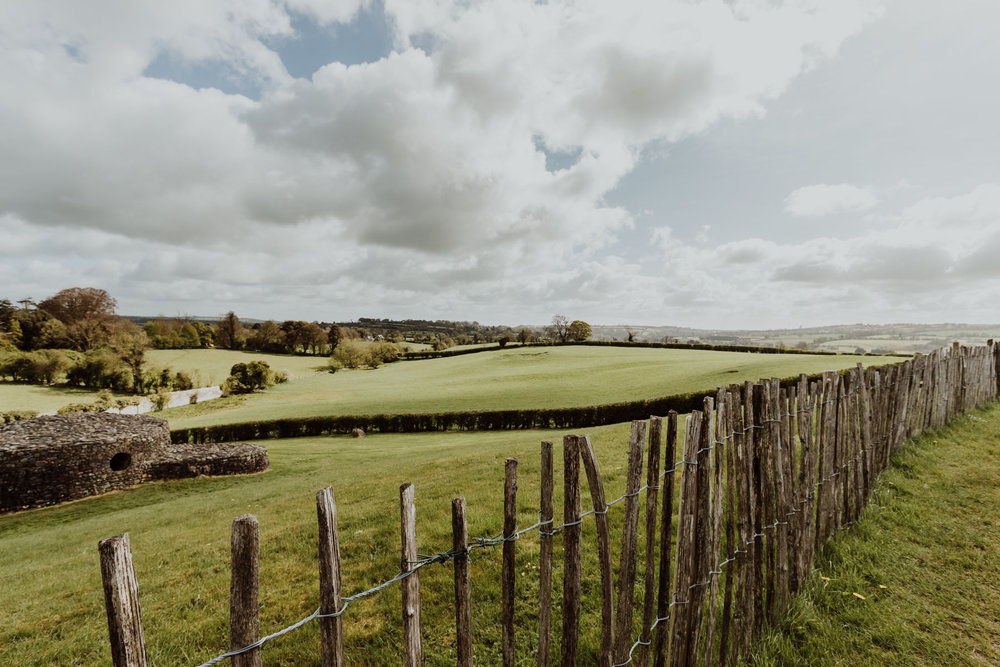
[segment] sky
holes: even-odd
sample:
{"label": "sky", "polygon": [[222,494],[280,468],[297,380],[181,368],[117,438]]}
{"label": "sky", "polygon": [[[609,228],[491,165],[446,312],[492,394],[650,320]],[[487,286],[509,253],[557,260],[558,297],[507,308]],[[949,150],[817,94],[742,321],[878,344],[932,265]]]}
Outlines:
{"label": "sky", "polygon": [[117,0],[0,0],[0,298],[41,300],[66,287],[102,287],[118,300],[120,314],[215,317],[231,310],[243,318],[345,321],[363,317],[475,320],[485,324],[545,324],[557,313],[596,324],[669,325],[724,329],[905,322],[995,323],[1000,290],[1000,39],[1000,5],[992,0],[656,0],[534,2],[523,0]]}

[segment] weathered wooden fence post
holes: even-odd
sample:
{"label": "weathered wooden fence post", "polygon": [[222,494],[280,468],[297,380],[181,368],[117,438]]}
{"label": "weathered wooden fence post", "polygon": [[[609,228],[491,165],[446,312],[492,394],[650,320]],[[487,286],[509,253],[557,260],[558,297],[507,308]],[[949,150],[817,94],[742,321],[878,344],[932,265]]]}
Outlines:
{"label": "weathered wooden fence post", "polygon": [[541,446],[540,534],[539,613],[538,667],[548,667],[551,637],[551,607],[553,532],[553,488],[554,484],[553,459],[553,444],[548,441],[542,441]]}
{"label": "weathered wooden fence post", "polygon": [[676,453],[677,425],[677,412],[670,410],[667,417],[667,432],[664,455],[663,507],[662,518],[660,525],[660,556],[658,574],[657,613],[658,619],[668,619],[658,622],[653,649],[654,667],[662,667],[666,664],[669,638],[669,618],[671,614],[671,607],[670,603],[671,593],[672,526]]}
{"label": "weathered wooden fence post", "polygon": [[603,667],[610,667],[613,663],[614,635],[614,587],[612,558],[610,548],[610,533],[602,475],[589,436],[582,436],[581,441],[581,454],[588,481],[598,533],[598,557],[601,582],[601,644],[599,664]]}
{"label": "weathered wooden fence post", "polygon": [[[332,614],[341,611],[341,591],[342,587],[341,564],[337,526],[337,512],[332,487],[326,487],[318,492],[316,497],[319,535],[318,549],[319,553],[320,614]],[[323,667],[343,667],[344,662],[343,627],[342,616],[320,619],[321,641],[321,656]]]}
{"label": "weathered wooden fence post", "polygon": [[517,528],[516,492],[517,488],[517,459],[509,458],[505,462],[504,511],[504,521],[502,559],[502,651],[504,667],[512,667],[515,663],[515,651],[514,612],[516,573],[516,543],[513,538]]}
{"label": "weathered wooden fence post", "polygon": [[654,416],[649,419],[648,440],[648,458],[646,482],[647,490],[646,502],[645,559],[645,578],[643,600],[643,618],[639,652],[637,660],[638,667],[648,667],[651,643],[650,627],[654,621],[656,606],[656,560],[658,498],[660,467],[660,452],[662,444],[662,418]]}
{"label": "weathered wooden fence post", "polygon": [[562,666],[568,667],[577,665],[582,578],[581,565],[582,553],[581,500],[579,477],[580,453],[580,442],[577,436],[566,435],[564,439],[563,453],[564,463],[564,559],[562,627]]}
{"label": "weathered wooden fence post", "polygon": [[471,631],[471,587],[467,546],[468,536],[465,498],[460,497],[452,500],[452,520],[454,563],[454,585],[456,609],[456,626],[457,666],[462,667],[471,667],[473,663],[473,649]]}
{"label": "weathered wooden fence post", "polygon": [[[259,639],[259,524],[255,516],[248,514],[236,518],[233,523],[231,537],[230,639],[230,650],[236,650],[252,644]],[[232,657],[233,667],[262,667],[261,648],[257,648]]]}
{"label": "weathered wooden fence post", "polygon": [[[414,572],[402,580],[401,593],[404,648],[404,666],[409,667],[418,667],[423,664],[421,629],[421,610],[419,572]],[[400,570],[405,573],[414,570],[418,559],[414,494],[414,486],[410,483],[400,486],[401,524],[401,537],[402,549]]]}
{"label": "weathered wooden fence post", "polygon": [[699,437],[702,423],[701,413],[694,411],[686,418],[682,476],[679,502],[675,576],[675,598],[670,627],[670,657],[668,664],[675,665],[686,664],[691,622],[691,587],[696,570],[695,529],[697,514],[697,473]]}
{"label": "weathered wooden fence post", "polygon": [[128,532],[100,541],[98,545],[111,648],[112,664],[116,667],[145,667],[147,662],[138,596],[137,580],[134,573]]}
{"label": "weathered wooden fence post", "polygon": [[647,424],[643,421],[632,421],[630,437],[625,500],[617,602],[616,607],[615,646],[614,655],[616,663],[621,663],[627,660],[631,641],[631,632],[633,616],[638,532],[639,506],[638,494],[641,483],[644,444]]}

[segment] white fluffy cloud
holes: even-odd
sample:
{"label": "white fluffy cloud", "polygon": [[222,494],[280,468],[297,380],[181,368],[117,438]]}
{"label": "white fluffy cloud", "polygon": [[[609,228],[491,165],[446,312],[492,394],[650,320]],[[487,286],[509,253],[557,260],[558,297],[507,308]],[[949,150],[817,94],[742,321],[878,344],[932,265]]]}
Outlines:
{"label": "white fluffy cloud", "polygon": [[[270,40],[292,37],[292,9],[328,23],[348,21],[366,2],[226,1],[173,3],[8,3],[0,32],[0,214],[20,238],[11,247],[77,267],[80,280],[101,275],[127,309],[156,302],[155,292],[168,284],[192,298],[193,310],[215,308],[218,303],[285,305],[279,316],[332,318],[330,302],[356,301],[368,310],[439,307],[458,317],[465,306],[506,319],[530,302],[543,314],[563,303],[615,303],[623,314],[631,286],[650,283],[637,266],[611,253],[617,238],[636,224],[628,210],[607,204],[605,197],[634,168],[644,145],[678,140],[725,120],[757,115],[798,76],[824,60],[879,13],[871,3],[798,0],[790,3],[730,2],[464,2],[387,0],[383,7],[396,32],[394,53],[376,62],[349,67],[331,62],[307,80],[290,77]],[[253,81],[262,93],[257,100],[144,76],[149,64],[162,56],[189,63],[223,64],[227,73]],[[555,172],[547,170],[545,151],[580,155],[576,162]],[[104,249],[80,250],[98,237],[108,242]],[[35,289],[33,282],[13,282],[11,289]],[[71,240],[81,244],[73,252],[59,249]],[[68,285],[50,281],[49,292]]]}
{"label": "white fluffy cloud", "polygon": [[827,184],[818,184],[800,187],[787,196],[784,201],[786,212],[797,216],[815,218],[843,212],[851,213],[867,211],[878,205],[878,198],[871,189],[850,184],[842,183],[833,185]]}

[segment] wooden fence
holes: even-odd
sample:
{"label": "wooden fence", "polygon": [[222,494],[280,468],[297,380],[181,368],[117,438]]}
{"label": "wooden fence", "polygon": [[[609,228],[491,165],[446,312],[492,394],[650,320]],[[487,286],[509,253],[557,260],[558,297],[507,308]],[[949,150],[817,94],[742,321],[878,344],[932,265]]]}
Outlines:
{"label": "wooden fence", "polygon": [[[404,665],[423,664],[419,569],[431,563],[453,561],[458,665],[473,663],[468,553],[479,548],[502,545],[502,653],[505,666],[515,663],[514,612],[516,537],[531,531],[539,532],[538,666],[548,666],[551,652],[554,537],[561,532],[563,567],[560,648],[561,665],[705,665],[737,662],[769,622],[784,612],[803,584],[817,550],[837,529],[857,519],[879,474],[908,437],[943,424],[961,412],[994,401],[998,394],[998,347],[990,340],[985,348],[953,346],[894,366],[825,373],[819,382],[802,377],[797,387],[783,388],[776,379],[721,387],[685,420],[682,457],[676,457],[679,424],[676,413],[632,423],[625,495],[606,502],[601,470],[588,436],[565,436],[563,443],[564,512],[560,526],[553,517],[554,455],[552,443],[542,442],[540,515],[536,525],[516,529],[517,460],[506,460],[503,535],[491,540],[468,540],[464,498],[452,501],[453,549],[433,556],[418,556],[412,484],[401,486],[401,567],[398,575],[376,587],[349,597],[342,595],[336,509],[331,488],[318,492],[320,606],[314,613],[279,632],[259,639],[257,520],[249,514],[233,521],[230,641],[232,651],[204,664],[211,665],[229,659],[237,666],[261,665],[262,644],[314,620],[320,621],[322,665],[345,665],[342,614],[350,602],[401,583]],[[100,542],[100,553],[114,665],[146,665],[144,640],[128,538],[126,533]],[[583,538],[582,523],[590,516],[596,525],[601,607],[601,637],[598,655],[579,654]],[[614,579],[608,510],[619,503],[623,512],[617,583]],[[587,479],[592,509],[582,511],[581,463]],[[644,553],[638,550],[641,517],[646,537]],[[639,614],[641,633],[631,635]]]}

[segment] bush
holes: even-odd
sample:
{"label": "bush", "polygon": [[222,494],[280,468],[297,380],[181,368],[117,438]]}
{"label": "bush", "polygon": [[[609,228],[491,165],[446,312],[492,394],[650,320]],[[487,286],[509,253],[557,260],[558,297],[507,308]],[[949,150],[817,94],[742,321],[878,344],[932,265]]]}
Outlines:
{"label": "bush", "polygon": [[5,423],[11,423],[22,420],[34,418],[38,415],[38,411],[25,410],[20,411],[14,411],[0,412],[0,424]]}
{"label": "bush", "polygon": [[94,389],[106,388],[118,391],[129,391],[132,387],[132,377],[130,371],[117,357],[105,352],[88,352],[85,356],[74,363],[65,371],[68,384]]}
{"label": "bush", "polygon": [[400,358],[400,349],[396,344],[386,341],[380,341],[376,342],[351,339],[344,339],[337,347],[331,356],[330,367],[332,372],[345,368],[377,368],[384,363],[390,363],[396,361]]}
{"label": "bush", "polygon": [[189,374],[183,371],[178,371],[173,377],[170,384],[172,389],[175,391],[184,391],[194,389],[194,383]]}
{"label": "bush", "polygon": [[170,393],[161,390],[152,396],[151,400],[155,411],[161,411],[165,409],[169,403],[171,398]]}
{"label": "bush", "polygon": [[273,374],[268,363],[264,361],[252,361],[248,363],[238,363],[233,365],[229,376],[223,384],[223,395],[230,393],[249,393],[266,388],[275,382]]}
{"label": "bush", "polygon": [[40,350],[32,352],[18,352],[7,356],[0,364],[0,377],[8,377],[15,382],[23,382],[37,384],[53,384],[67,366],[66,356],[62,352],[55,350]]}

